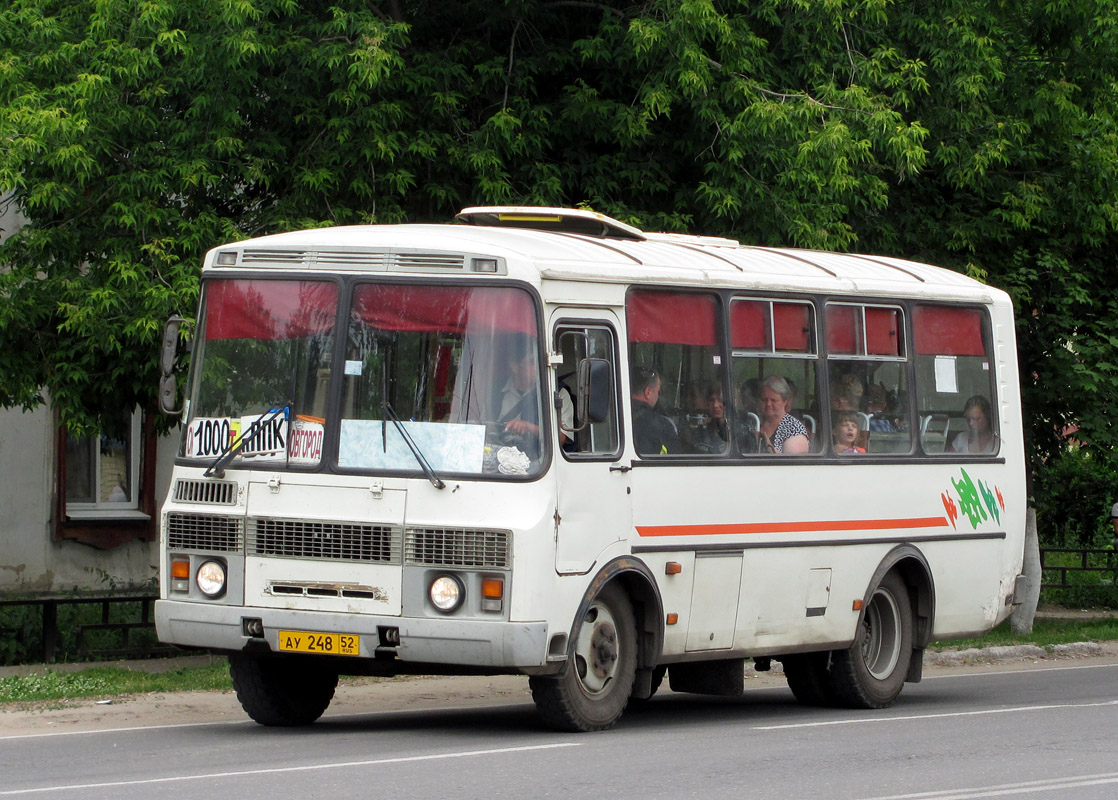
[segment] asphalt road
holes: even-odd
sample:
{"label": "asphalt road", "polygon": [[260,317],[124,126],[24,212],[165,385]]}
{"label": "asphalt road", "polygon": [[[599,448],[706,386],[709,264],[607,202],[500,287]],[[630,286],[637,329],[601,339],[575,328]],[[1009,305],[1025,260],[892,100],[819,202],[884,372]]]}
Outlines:
{"label": "asphalt road", "polygon": [[[798,707],[779,676],[759,676],[740,700],[662,693],[642,709],[631,710],[614,730],[598,734],[562,735],[541,728],[519,678],[453,679],[465,683],[409,682],[343,690],[328,715],[308,729],[263,729],[239,715],[230,695],[217,695],[188,713],[170,697],[128,717],[92,716],[80,722],[67,712],[34,712],[0,727],[0,797],[114,798],[441,798],[607,797],[612,798],[918,798],[1041,797],[1112,798],[1118,794],[1118,659],[1111,656],[1049,663],[1029,662],[933,670],[920,685],[908,685],[894,708],[871,712]],[[395,702],[410,692],[413,701]]]}

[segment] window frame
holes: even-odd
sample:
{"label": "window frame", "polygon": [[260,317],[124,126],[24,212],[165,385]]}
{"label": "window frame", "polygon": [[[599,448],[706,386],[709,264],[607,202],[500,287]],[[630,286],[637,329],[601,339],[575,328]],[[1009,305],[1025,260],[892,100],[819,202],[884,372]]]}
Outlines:
{"label": "window frame", "polygon": [[[1000,398],[994,354],[994,331],[991,305],[975,301],[898,295],[862,300],[848,294],[795,291],[785,294],[764,289],[714,288],[691,286],[653,286],[633,283],[628,290],[696,292],[710,292],[720,299],[724,315],[717,320],[716,338],[723,343],[724,389],[735,402],[727,402],[727,418],[736,426],[742,415],[735,393],[734,362],[743,357],[790,360],[813,359],[816,363],[816,390],[821,406],[826,405],[827,421],[816,420],[821,427],[817,435],[830,436],[830,370],[825,366],[833,362],[871,362],[901,365],[908,383],[907,411],[911,433],[909,450],[900,452],[867,453],[856,458],[836,455],[830,445],[789,459],[783,456],[745,455],[731,451],[718,456],[690,454],[633,459],[633,466],[696,464],[754,465],[824,463],[929,463],[963,459],[968,462],[1005,462],[1001,453]],[[914,325],[915,309],[918,305],[975,310],[981,315],[982,342],[986,358],[991,363],[988,396],[991,403],[992,427],[997,431],[998,449],[995,453],[969,454],[925,450],[919,430],[921,419],[917,381],[917,358]],[[767,301],[771,303],[801,303],[810,306],[814,318],[811,328],[813,352],[802,353],[776,349],[770,312],[768,349],[757,350],[733,347],[731,306],[736,301]],[[826,345],[826,311],[828,304],[890,309],[901,313],[898,327],[900,355],[831,354]],[[631,359],[624,367],[632,369]]]}
{"label": "window frame", "polygon": [[[913,420],[917,428],[914,432],[916,449],[912,455],[936,461],[950,461],[962,459],[967,462],[982,461],[1005,461],[1001,451],[1002,446],[1000,404],[993,334],[994,326],[989,306],[972,302],[947,302],[921,298],[909,300],[909,318],[912,329],[909,335],[912,343],[912,356],[911,360]],[[980,333],[983,350],[982,356],[988,363],[988,391],[987,398],[990,408],[990,426],[994,435],[995,449],[988,453],[962,453],[947,450],[947,440],[943,452],[931,452],[924,447],[923,419],[925,415],[920,406],[920,390],[917,360],[922,356],[930,358],[949,354],[919,353],[916,344],[916,311],[919,306],[978,312],[979,317]]]}
{"label": "window frame", "polygon": [[[558,443],[559,429],[561,422],[560,415],[553,402],[548,405],[555,413],[555,424],[553,448],[556,452],[561,454],[564,460],[572,462],[612,462],[620,458],[625,448],[621,384],[621,372],[619,342],[619,337],[615,326],[605,319],[564,317],[555,321],[551,327],[552,342],[558,345],[560,331],[584,329],[600,330],[608,335],[611,359],[612,405],[614,412],[614,434],[616,442],[615,450],[609,451],[593,451],[585,452],[564,450]],[[558,370],[548,368],[555,380],[553,392],[559,392]],[[572,399],[576,404],[577,415],[577,387],[575,387],[575,395]]]}
{"label": "window frame", "polygon": [[138,418],[138,436],[134,435],[136,504],[134,508],[107,507],[102,510],[90,510],[87,504],[79,504],[79,508],[70,510],[66,498],[68,459],[68,434],[66,426],[56,413],[54,509],[52,517],[52,536],[55,541],[74,541],[102,550],[114,548],[132,541],[152,542],[157,539],[158,531],[156,508],[156,464],[157,442],[153,415],[137,408],[133,413],[134,418]]}

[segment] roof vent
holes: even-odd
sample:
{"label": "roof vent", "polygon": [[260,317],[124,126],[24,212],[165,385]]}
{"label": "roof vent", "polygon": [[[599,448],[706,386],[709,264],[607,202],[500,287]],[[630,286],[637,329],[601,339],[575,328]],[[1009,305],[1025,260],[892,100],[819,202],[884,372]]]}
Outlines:
{"label": "roof vent", "polygon": [[575,234],[604,238],[624,239],[642,241],[646,239],[645,234],[639,229],[596,212],[586,210],[545,207],[490,206],[465,208],[455,216],[457,220],[464,223],[483,226],[510,227]]}

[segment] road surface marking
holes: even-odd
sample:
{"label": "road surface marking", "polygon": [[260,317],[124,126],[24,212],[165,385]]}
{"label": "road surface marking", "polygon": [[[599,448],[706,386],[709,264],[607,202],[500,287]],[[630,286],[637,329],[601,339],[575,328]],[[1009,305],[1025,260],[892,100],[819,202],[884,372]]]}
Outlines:
{"label": "road surface marking", "polygon": [[0,796],[8,796],[67,791],[79,791],[117,787],[129,787],[211,779],[327,770],[343,768],[387,765],[526,752],[580,746],[578,741],[551,744],[465,751],[425,755],[308,765],[295,767],[285,767],[173,776],[159,778],[80,784],[69,784],[0,791]]}

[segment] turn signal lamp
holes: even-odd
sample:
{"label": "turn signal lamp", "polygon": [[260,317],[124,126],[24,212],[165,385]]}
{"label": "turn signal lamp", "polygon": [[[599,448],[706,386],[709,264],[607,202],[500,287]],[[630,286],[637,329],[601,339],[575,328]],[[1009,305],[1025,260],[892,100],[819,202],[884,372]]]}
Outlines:
{"label": "turn signal lamp", "polygon": [[190,564],[189,559],[176,559],[171,561],[171,590],[175,592],[185,593],[189,593]]}
{"label": "turn signal lamp", "polygon": [[482,580],[481,589],[482,598],[481,605],[483,611],[500,612],[503,607],[503,580],[492,578]]}

